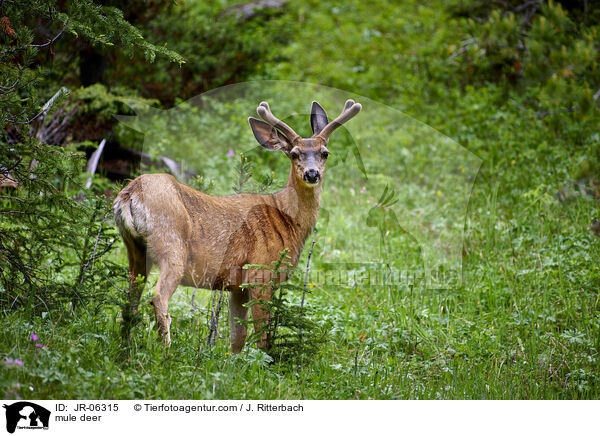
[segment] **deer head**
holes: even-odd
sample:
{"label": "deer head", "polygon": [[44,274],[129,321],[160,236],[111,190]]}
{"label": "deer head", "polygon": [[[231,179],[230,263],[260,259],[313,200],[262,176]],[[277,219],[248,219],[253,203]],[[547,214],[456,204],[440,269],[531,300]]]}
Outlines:
{"label": "deer head", "polygon": [[347,100],[343,112],[330,123],[324,108],[314,100],[311,109],[310,121],[313,134],[310,138],[302,138],[290,127],[273,115],[267,102],[261,102],[256,111],[264,121],[250,117],[248,120],[254,135],[261,146],[268,150],[279,150],[285,152],[292,164],[292,172],[299,183],[307,187],[315,187],[321,185],[329,152],[327,146],[329,138],[333,131],[356,115],[361,110],[362,106],[352,100]]}

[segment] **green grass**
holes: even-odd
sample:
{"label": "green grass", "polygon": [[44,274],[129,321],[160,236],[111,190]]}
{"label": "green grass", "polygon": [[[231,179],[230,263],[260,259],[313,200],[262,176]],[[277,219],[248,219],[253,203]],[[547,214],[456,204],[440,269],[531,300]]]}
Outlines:
{"label": "green grass", "polygon": [[[143,304],[144,322],[134,330],[131,357],[122,361],[117,306],[88,307],[74,314],[30,319],[19,311],[6,317],[0,335],[1,342],[8,345],[6,356],[23,360],[24,366],[2,366],[2,377],[9,396],[44,398],[342,398],[376,398],[380,399],[437,398],[493,399],[598,398],[597,350],[600,340],[597,292],[599,268],[591,260],[598,257],[598,245],[586,231],[579,231],[556,209],[557,219],[534,220],[543,212],[535,205],[512,224],[512,228],[526,227],[526,234],[483,226],[481,251],[473,247],[466,259],[464,285],[434,290],[422,287],[418,282],[372,286],[357,280],[353,286],[315,286],[308,300],[316,320],[333,324],[328,342],[312,360],[297,372],[295,365],[269,365],[265,354],[251,347],[239,356],[229,355],[226,316],[221,315],[220,330],[222,337],[212,349],[205,344],[208,331],[205,312],[192,310],[190,289],[181,288],[171,303],[173,343],[168,356],[159,344],[150,306]],[[567,205],[572,214],[582,213],[582,227],[588,203],[582,201]],[[196,305],[207,308],[210,298],[209,291],[197,291]],[[318,239],[313,268],[318,268],[322,240]],[[37,349],[29,335],[36,333],[45,347]]]}
{"label": "green grass", "polygon": [[[357,169],[341,166],[328,173],[323,206],[331,213],[329,223],[320,223],[312,264],[313,287],[307,301],[317,322],[332,325],[328,340],[313,359],[298,370],[295,365],[271,364],[264,353],[248,346],[241,355],[229,355],[226,309],[218,325],[221,336],[214,347],[207,346],[209,291],[197,290],[196,303],[201,310],[191,307],[192,289],[180,288],[171,301],[172,345],[168,355],[160,345],[149,304],[151,285],[146,289],[142,323],[134,329],[130,357],[122,358],[118,301],[126,287],[125,274],[112,291],[113,303],[90,304],[70,314],[68,306],[37,318],[25,311],[5,312],[0,329],[1,357],[22,359],[24,365],[0,365],[0,385],[8,398],[23,397],[44,398],[309,399],[598,399],[600,391],[599,241],[588,230],[591,218],[598,214],[598,201],[580,193],[560,202],[556,194],[571,183],[588,154],[598,114],[560,114],[541,119],[521,108],[534,91],[493,84],[460,87],[446,70],[447,46],[461,41],[439,2],[409,2],[378,8],[356,0],[336,9],[330,2],[313,2],[307,7],[297,4],[289,12],[301,17],[302,33],[282,52],[282,62],[271,66],[267,78],[307,81],[342,88],[393,106],[449,136],[481,159],[482,166],[473,185],[464,224],[464,242],[461,248],[462,280],[431,288],[418,276],[399,281],[369,281],[368,274],[385,269],[385,258],[398,270],[422,266],[414,239],[404,232],[394,233],[386,246],[366,236],[365,216],[371,205],[360,191],[365,185],[378,195],[389,180],[386,172],[392,164],[409,171],[414,182],[419,173],[448,172],[453,166],[428,168],[425,148],[408,118],[402,118],[406,131],[389,134],[385,125],[369,124],[368,112],[354,135],[373,147],[364,153],[370,181],[365,182]],[[424,212],[434,228],[445,224],[444,204],[460,204],[462,193],[449,182],[436,188],[425,181],[416,187],[418,194],[441,192]],[[205,160],[205,174],[229,190],[228,163],[222,150]],[[362,270],[342,270],[344,279],[331,283],[318,278],[357,256],[363,263]],[[279,171],[286,161],[258,155],[255,168]],[[397,140],[414,145],[412,162],[401,161]],[[109,254],[111,259],[126,265],[123,244]],[[234,141],[249,144],[250,133],[237,128]],[[420,196],[403,196],[412,185],[397,189],[404,202]],[[37,348],[29,335],[38,334],[43,347]],[[338,144],[348,145],[348,137],[340,137]],[[442,139],[425,126],[422,131]],[[327,38],[318,37],[327,28]],[[209,136],[199,142],[209,144]]]}

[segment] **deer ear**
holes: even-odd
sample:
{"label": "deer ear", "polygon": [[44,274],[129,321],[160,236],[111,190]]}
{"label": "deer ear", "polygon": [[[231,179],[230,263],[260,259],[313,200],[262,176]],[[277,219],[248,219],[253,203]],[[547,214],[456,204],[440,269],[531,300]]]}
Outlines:
{"label": "deer ear", "polygon": [[328,123],[328,118],[325,110],[320,104],[313,100],[311,111],[310,121],[313,133],[315,135],[319,134],[322,130]]}
{"label": "deer ear", "polygon": [[274,127],[267,123],[249,116],[248,121],[256,139],[261,146],[268,150],[287,150],[291,148],[290,143],[284,135],[279,133]]}

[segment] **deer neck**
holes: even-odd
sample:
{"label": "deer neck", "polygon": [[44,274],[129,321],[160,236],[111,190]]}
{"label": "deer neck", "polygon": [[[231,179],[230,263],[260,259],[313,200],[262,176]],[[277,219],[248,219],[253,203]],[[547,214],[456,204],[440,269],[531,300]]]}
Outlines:
{"label": "deer neck", "polygon": [[315,187],[310,187],[298,180],[295,174],[293,166],[290,170],[287,186],[275,195],[278,206],[297,223],[303,239],[311,232],[315,225],[318,217],[319,206],[321,197],[321,184]]}

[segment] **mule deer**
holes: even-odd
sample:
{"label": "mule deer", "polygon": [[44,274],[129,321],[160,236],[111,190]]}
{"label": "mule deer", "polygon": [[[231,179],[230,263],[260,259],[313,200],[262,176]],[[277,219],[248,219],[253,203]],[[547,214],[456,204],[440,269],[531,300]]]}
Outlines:
{"label": "mule deer", "polygon": [[[222,197],[210,196],[179,183],[173,176],[166,174],[146,174],[135,179],[118,194],[113,205],[115,220],[126,246],[129,264],[129,300],[123,311],[123,335],[128,338],[131,326],[138,317],[137,310],[147,274],[152,265],[158,264],[160,274],[152,301],[159,333],[168,347],[170,340],[168,303],[179,284],[210,289],[225,289],[230,291],[230,308],[231,348],[233,352],[240,352],[246,339],[246,326],[237,322],[236,318],[246,319],[248,309],[243,305],[253,298],[270,299],[270,291],[265,295],[256,289],[240,288],[241,283],[268,283],[271,278],[251,269],[243,270],[245,264],[270,264],[279,258],[279,253],[287,248],[293,265],[297,264],[306,239],[316,224],[326,161],[329,154],[327,147],[329,137],[335,129],[356,115],[361,109],[361,105],[348,99],[341,114],[329,123],[325,110],[316,102],[312,103],[310,119],[313,135],[309,138],[302,138],[287,125],[272,114],[268,103],[261,102],[256,111],[264,121],[252,117],[247,120],[258,143],[267,150],[281,150],[291,160],[291,167],[286,187],[272,195],[241,194]],[[252,308],[253,319],[261,323],[268,317],[267,309],[255,304]]]}

